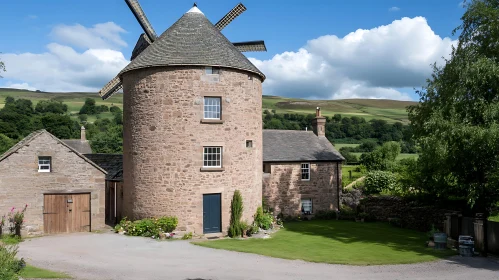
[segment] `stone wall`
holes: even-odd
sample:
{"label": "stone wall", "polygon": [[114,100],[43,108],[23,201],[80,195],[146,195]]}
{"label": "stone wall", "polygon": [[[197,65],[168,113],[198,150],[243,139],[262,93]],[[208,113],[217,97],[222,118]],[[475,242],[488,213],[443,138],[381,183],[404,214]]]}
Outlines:
{"label": "stone wall", "polygon": [[[78,191],[91,193],[91,225],[92,229],[102,228],[105,224],[105,200],[104,196],[105,174],[52,137],[48,132],[44,132],[16,152],[0,162],[0,215],[7,214],[13,206],[19,209],[28,204],[27,210],[25,214],[26,225],[33,231],[43,231],[43,214],[44,194],[57,193],[64,191],[71,192]],[[38,156],[52,156],[52,172],[38,172]]]}
{"label": "stone wall", "polygon": [[311,173],[309,182],[301,180],[301,162],[294,163],[264,163],[271,164],[270,173],[264,173],[263,186],[263,196],[267,205],[274,210],[275,214],[282,213],[285,215],[295,216],[301,214],[301,199],[312,199],[313,212],[320,210],[337,210],[338,200],[338,189],[341,191],[341,187],[338,188],[338,176],[339,178],[339,186],[341,186],[341,162],[310,162]]}
{"label": "stone wall", "polygon": [[359,211],[365,212],[379,221],[392,221],[402,227],[423,231],[427,231],[431,229],[432,225],[441,230],[443,229],[443,225],[445,218],[445,213],[450,212],[447,210],[440,209],[430,206],[422,206],[406,200],[402,198],[393,196],[369,196],[361,200],[359,207]]}
{"label": "stone wall", "polygon": [[[226,232],[230,217],[230,203],[235,190],[241,190],[244,202],[243,219],[252,223],[254,214],[262,199],[262,95],[261,80],[256,74],[224,68],[221,69],[220,75],[206,75],[204,67],[160,67],[135,70],[123,75],[124,95],[124,189],[124,216],[134,219],[156,216],[173,215],[179,218],[178,231],[191,231],[198,234],[203,234],[203,194],[221,193],[222,203],[222,230]],[[203,146],[223,146],[223,169],[210,172],[203,171]],[[208,123],[203,120],[203,96],[220,96],[222,101],[222,122]],[[246,140],[253,140],[252,148],[246,148]]]}

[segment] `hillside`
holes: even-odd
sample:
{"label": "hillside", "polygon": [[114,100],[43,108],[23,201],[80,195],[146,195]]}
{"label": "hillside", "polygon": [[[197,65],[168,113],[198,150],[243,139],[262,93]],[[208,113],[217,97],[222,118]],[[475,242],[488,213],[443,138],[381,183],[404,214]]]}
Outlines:
{"label": "hillside", "polygon": [[[382,119],[392,123],[397,121],[408,123],[406,108],[408,106],[417,104],[416,102],[408,101],[385,100],[373,99],[355,99],[333,100],[315,100],[295,99],[263,95],[263,109],[274,110],[279,113],[300,113],[307,114],[314,113],[317,106],[321,107],[323,115],[330,116],[336,114],[340,114],[344,116],[357,116],[365,118],[366,120],[375,119]],[[85,98],[94,98],[98,105],[115,105],[122,108],[122,94],[117,94],[107,100],[102,100],[97,93],[86,93],[82,92],[68,93],[61,93],[39,92],[24,90],[4,88],[0,88],[0,108],[2,107],[6,96],[29,99],[35,104],[40,100],[54,98],[67,104],[71,113],[77,113],[84,103]],[[100,117],[106,117],[105,115]]]}

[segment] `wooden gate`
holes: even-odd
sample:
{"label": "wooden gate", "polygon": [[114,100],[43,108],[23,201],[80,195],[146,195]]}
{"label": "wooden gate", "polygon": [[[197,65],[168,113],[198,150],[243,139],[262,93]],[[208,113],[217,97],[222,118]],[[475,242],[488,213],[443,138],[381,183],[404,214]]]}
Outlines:
{"label": "wooden gate", "polygon": [[91,230],[90,223],[90,217],[91,213],[90,208],[90,193],[84,193],[82,194],[44,194],[44,231],[49,234],[60,233],[83,232],[87,232]]}

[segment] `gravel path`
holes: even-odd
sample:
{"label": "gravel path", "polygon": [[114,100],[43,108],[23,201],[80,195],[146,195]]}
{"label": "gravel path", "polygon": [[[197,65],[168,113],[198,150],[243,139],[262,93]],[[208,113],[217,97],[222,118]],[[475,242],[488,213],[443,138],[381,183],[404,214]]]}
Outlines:
{"label": "gravel path", "polygon": [[52,270],[65,272],[79,279],[194,279],[198,280],[213,279],[270,279],[274,280],[303,279],[311,280],[320,279],[437,279],[442,280],[499,279],[499,262],[493,259],[454,257],[448,260],[409,265],[371,266],[358,266],[332,265],[279,259],[250,254],[205,248],[193,245],[186,241],[169,241],[159,242],[148,238],[128,237],[110,233],[97,234],[93,233],[51,236],[31,239],[20,244],[19,253],[30,264]]}

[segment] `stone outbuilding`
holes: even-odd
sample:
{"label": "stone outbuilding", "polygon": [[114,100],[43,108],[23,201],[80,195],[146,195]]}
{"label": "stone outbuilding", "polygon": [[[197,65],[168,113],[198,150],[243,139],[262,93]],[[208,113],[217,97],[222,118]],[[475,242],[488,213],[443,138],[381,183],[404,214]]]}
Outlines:
{"label": "stone outbuilding", "polygon": [[281,213],[288,216],[307,215],[312,215],[319,210],[338,210],[341,192],[341,165],[344,160],[343,156],[339,153],[325,136],[325,129],[326,119],[320,115],[320,108],[317,108],[317,113],[312,125],[314,131],[280,130],[263,130],[263,198],[267,206],[273,209],[274,213]]}
{"label": "stone outbuilding", "polygon": [[105,223],[104,211],[105,207],[105,195],[104,191],[106,171],[91,161],[65,142],[59,139],[45,130],[39,130],[32,133],[15,145],[0,157],[0,215],[6,214],[13,207],[19,209],[28,204],[25,216],[25,226],[30,231],[41,231],[47,233],[60,233],[89,231],[104,227]]}

